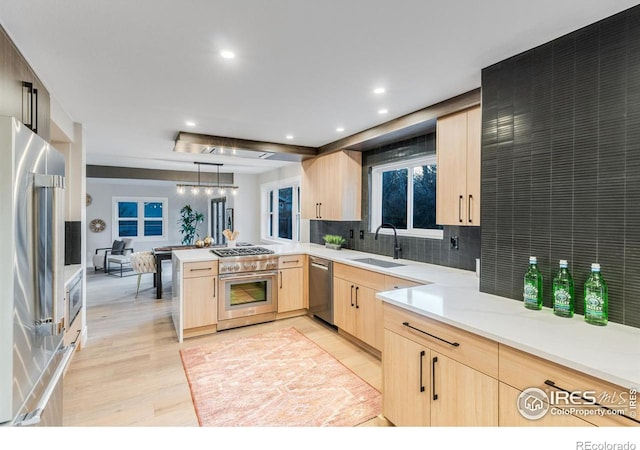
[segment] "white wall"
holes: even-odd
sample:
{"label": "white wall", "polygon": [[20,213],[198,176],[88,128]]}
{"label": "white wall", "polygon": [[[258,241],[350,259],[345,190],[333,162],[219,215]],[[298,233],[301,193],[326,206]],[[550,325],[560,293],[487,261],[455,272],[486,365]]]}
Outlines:
{"label": "white wall", "polygon": [[[205,221],[198,226],[199,237],[204,237],[209,234],[209,199],[218,196],[193,195],[189,193],[177,194],[175,182],[148,180],[128,180],[87,178],[87,193],[93,197],[92,204],[86,207],[87,247],[87,264],[92,267],[92,258],[96,248],[111,247],[113,240],[112,231],[112,197],[159,197],[168,199],[167,240],[133,242],[135,251],[147,251],[159,246],[180,245],[182,237],[178,230],[179,211],[185,204],[190,204],[192,208],[205,215]],[[235,229],[240,232],[239,240],[243,242],[259,243],[259,189],[256,176],[235,174],[234,182],[239,188],[236,195],[227,194],[227,208],[234,208]],[[106,230],[98,234],[88,230],[89,222],[98,217],[106,222]]]}
{"label": "white wall", "polygon": [[234,230],[239,232],[238,240],[242,242],[260,243],[260,190],[257,176],[250,174],[234,174],[234,182],[239,188],[236,195],[232,196],[232,206],[234,209]]}
{"label": "white wall", "polygon": [[[296,163],[267,172],[260,174],[258,178],[258,191],[261,184],[271,183],[296,177],[302,177],[302,166],[300,163]],[[300,224],[300,242],[310,242],[310,221],[307,219],[301,219]],[[257,207],[258,214],[260,214],[260,192],[258,192]],[[261,230],[258,227],[258,236]],[[301,186],[301,190],[305,188]]]}

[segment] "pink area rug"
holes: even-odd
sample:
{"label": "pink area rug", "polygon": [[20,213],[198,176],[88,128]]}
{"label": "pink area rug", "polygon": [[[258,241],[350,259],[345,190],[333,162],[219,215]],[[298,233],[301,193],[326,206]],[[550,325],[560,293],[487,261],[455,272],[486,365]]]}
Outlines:
{"label": "pink area rug", "polygon": [[381,413],[382,398],[379,392],[294,328],[281,330],[180,351],[200,426],[305,426],[309,427],[330,426],[355,426],[375,417]]}

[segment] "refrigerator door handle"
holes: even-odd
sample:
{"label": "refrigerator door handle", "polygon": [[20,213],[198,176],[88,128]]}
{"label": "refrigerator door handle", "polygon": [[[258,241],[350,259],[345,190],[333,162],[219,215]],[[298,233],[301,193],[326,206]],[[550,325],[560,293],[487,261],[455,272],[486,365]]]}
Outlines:
{"label": "refrigerator door handle", "polygon": [[52,395],[57,387],[58,383],[62,381],[63,374],[67,367],[73,354],[80,336],[81,331],[79,329],[76,339],[70,345],[59,350],[59,351],[64,352],[64,354],[58,366],[53,374],[49,383],[43,393],[35,409],[32,411],[24,415],[22,419],[15,424],[15,426],[33,426],[39,424],[42,416]]}
{"label": "refrigerator door handle", "polygon": [[[46,193],[41,191],[50,191],[52,222],[51,220],[52,260],[46,264],[52,264],[51,309],[51,316],[47,315],[48,309],[46,304],[47,298],[40,298],[41,319],[37,322],[39,335],[60,335],[64,330],[63,310],[64,300],[64,276],[62,267],[64,266],[64,229],[62,225],[64,221],[64,196],[65,180],[63,176],[57,175],[34,174],[34,187],[39,190],[39,195]],[[35,210],[36,217],[44,213],[40,210]],[[42,203],[36,202],[37,209]],[[39,296],[42,297],[42,291]]]}

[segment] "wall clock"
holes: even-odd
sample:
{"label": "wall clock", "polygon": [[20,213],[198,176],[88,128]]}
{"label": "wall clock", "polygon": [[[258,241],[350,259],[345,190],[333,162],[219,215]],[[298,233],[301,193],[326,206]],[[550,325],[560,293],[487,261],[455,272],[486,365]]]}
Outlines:
{"label": "wall clock", "polygon": [[92,196],[90,194],[86,194],[86,206],[87,206],[91,205],[92,201]]}
{"label": "wall clock", "polygon": [[101,219],[94,219],[90,222],[89,226],[91,231],[96,232],[100,232],[104,231],[106,227],[106,223]]}

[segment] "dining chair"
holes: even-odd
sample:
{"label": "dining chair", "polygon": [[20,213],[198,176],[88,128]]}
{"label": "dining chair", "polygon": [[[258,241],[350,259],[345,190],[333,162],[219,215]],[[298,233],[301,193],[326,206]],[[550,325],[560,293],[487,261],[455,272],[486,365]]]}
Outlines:
{"label": "dining chair", "polygon": [[129,256],[132,267],[135,272],[137,272],[138,277],[137,284],[136,294],[135,298],[137,299],[141,280],[141,276],[146,273],[156,273],[156,263],[155,256],[153,252],[147,251],[142,252],[134,252]]}

